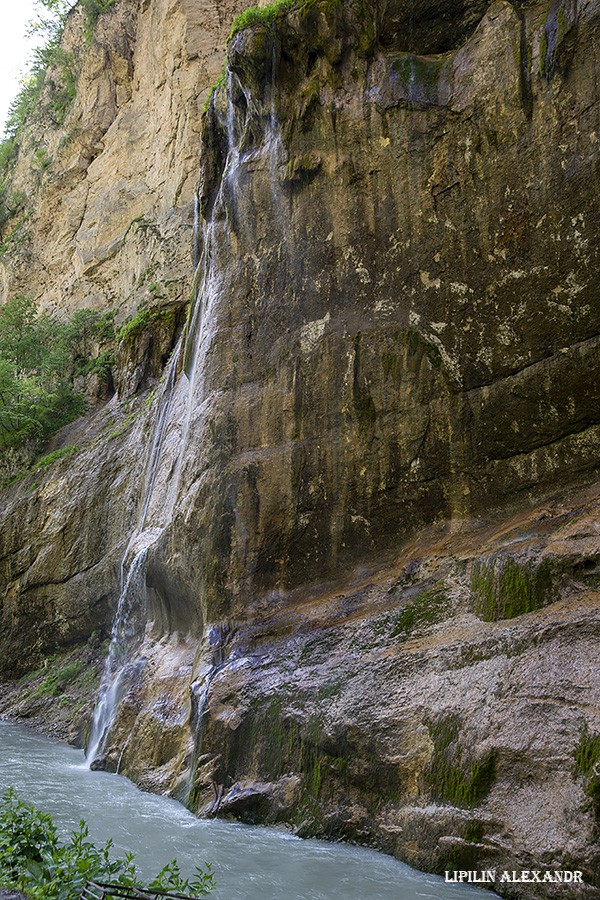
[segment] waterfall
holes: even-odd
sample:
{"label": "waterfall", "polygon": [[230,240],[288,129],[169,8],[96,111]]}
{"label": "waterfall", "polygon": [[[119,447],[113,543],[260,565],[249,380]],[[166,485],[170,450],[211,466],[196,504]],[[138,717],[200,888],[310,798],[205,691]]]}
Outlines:
{"label": "waterfall", "polygon": [[119,705],[129,685],[143,668],[143,660],[132,661],[133,653],[143,634],[146,617],[146,563],[148,549],[162,531],[154,529],[144,532],[149,506],[154,486],[174,392],[180,345],[178,345],[171,359],[165,386],[162,393],[146,465],[147,476],[141,515],[138,524],[129,541],[121,562],[120,577],[121,589],[112,628],[109,649],[98,693],[98,699],[94,712],[86,757],[91,763],[102,750]]}
{"label": "waterfall", "polygon": [[180,342],[175,351],[173,360],[171,364],[165,392],[166,400],[161,403],[159,414],[156,421],[152,440],[149,461],[150,477],[140,523],[138,529],[138,533],[143,531],[154,486],[163,442],[173,398],[180,347]]}
{"label": "waterfall", "polygon": [[140,671],[141,661],[134,665],[129,665],[131,651],[142,629],[146,603],[146,565],[147,547],[143,547],[135,556],[124,579],[125,557],[122,563],[121,570],[122,587],[112,630],[109,650],[99,690],[99,698],[94,713],[87,754],[87,758],[92,762],[101,750],[113,720],[117,708],[123,697],[128,684]]}
{"label": "waterfall", "polygon": [[558,43],[559,29],[559,10],[561,6],[559,0],[556,0],[547,17],[544,29],[544,36],[546,47],[544,57],[542,61],[542,68],[546,81],[550,82],[554,74],[556,66],[556,52]]}
{"label": "waterfall", "polygon": [[233,196],[235,196],[236,184],[236,177],[239,166],[239,149],[235,131],[235,108],[233,100],[233,73],[229,70],[227,80],[227,117],[226,121],[227,147],[228,150],[224,173],[224,177],[232,189]]}
{"label": "waterfall", "polygon": [[197,268],[199,259],[199,244],[198,246],[199,234],[200,208],[200,203],[197,190],[194,195],[194,209],[193,232],[193,267],[195,272]]}
{"label": "waterfall", "polygon": [[[100,685],[88,746],[87,757],[91,764],[103,750],[119,705],[133,680],[138,677],[144,665],[144,659],[135,659],[135,652],[142,639],[146,622],[146,567],[148,551],[171,522],[182,476],[186,446],[196,400],[197,378],[201,365],[202,345],[210,339],[211,317],[210,312],[213,301],[219,294],[222,282],[217,268],[212,264],[217,252],[216,223],[200,221],[198,197],[195,206],[194,251],[198,258],[195,274],[191,308],[184,348],[184,370],[187,377],[187,395],[184,415],[180,427],[177,453],[167,490],[166,500],[160,510],[160,527],[147,527],[148,520],[156,516],[150,509],[174,395],[181,341],[173,355],[161,398],[145,467],[143,499],[139,521],[130,538],[121,563],[121,589],[112,629],[109,651]],[[222,205],[224,201],[224,181],[234,190],[239,159],[232,112],[228,121],[229,144],[226,168],[216,203]],[[231,102],[231,77],[227,94]]]}
{"label": "waterfall", "polygon": [[123,755],[129,743],[131,736],[133,732],[133,727],[129,733],[121,749],[116,769],[116,773],[118,775]]}
{"label": "waterfall", "polygon": [[[235,199],[240,158],[237,136],[239,130],[233,103],[234,76],[229,72],[227,84],[227,115],[221,124],[227,139],[227,157],[210,221],[201,218],[199,196],[195,196],[193,249],[195,268],[191,307],[186,332],[171,360],[160,400],[145,466],[139,520],[129,539],[121,564],[120,594],[112,629],[109,650],[100,686],[89,739],[87,757],[91,764],[103,752],[120,704],[134,680],[138,678],[145,664],[145,658],[135,656],[144,634],[147,615],[147,562],[149,549],[171,523],[185,469],[186,449],[195,411],[202,401],[203,348],[210,345],[215,324],[211,308],[221,294],[224,276],[216,262],[229,204]],[[165,492],[163,487],[160,510],[152,502],[159,473],[163,443],[170,422],[179,430],[178,443]],[[196,733],[201,726],[211,681],[224,663],[215,649],[203,687],[196,682],[191,690]],[[187,383],[185,396],[177,386],[177,374],[180,349],[183,354],[183,368]],[[277,147],[280,141],[274,114],[274,83],[271,89],[272,114],[268,132],[276,137],[272,144]],[[172,404],[177,387],[179,402],[185,402],[179,422],[172,423]],[[119,756],[119,767],[131,735],[131,730]],[[195,772],[194,762],[190,779],[191,791]],[[215,639],[208,636],[211,647]]]}
{"label": "waterfall", "polygon": [[[227,664],[226,655],[226,645],[233,633],[228,626],[213,625],[208,630],[206,636],[210,650],[209,660],[196,675],[196,679],[191,686],[191,697],[193,714],[192,719],[192,725],[194,736],[194,752],[186,789],[182,801],[186,806],[190,804],[194,792],[199,760],[201,756],[202,743],[204,728],[204,721],[208,712],[208,701],[211,685],[214,679]],[[209,815],[216,815],[222,796],[222,788],[220,793],[215,792],[215,800]]]}

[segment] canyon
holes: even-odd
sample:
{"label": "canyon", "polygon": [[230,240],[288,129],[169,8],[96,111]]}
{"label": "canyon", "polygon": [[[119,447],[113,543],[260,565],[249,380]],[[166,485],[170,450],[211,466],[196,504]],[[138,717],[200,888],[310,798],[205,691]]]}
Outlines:
{"label": "canyon", "polygon": [[44,723],[60,703],[27,693],[22,679],[55,653],[103,667],[93,652],[103,640],[109,657],[100,689],[110,716],[94,718],[95,693],[81,706],[62,718],[73,742],[97,744],[93,765],[126,774],[144,789],[172,795],[198,814],[285,825],[297,833],[368,843],[425,870],[581,869],[583,884],[496,883],[503,896],[596,896],[600,887],[599,824],[600,397],[599,320],[600,7],[596,0],[538,3],[477,0],[313,0],[264,9],[240,28],[243,4],[173,0],[117,0],[101,13],[89,45],[78,5],[67,18],[62,45],[82,50],[75,99],[62,124],[42,133],[50,164],[41,173],[24,147],[16,160],[12,184],[32,197],[30,216],[12,227],[0,261],[1,300],[24,292],[55,317],[85,308],[134,322],[117,346],[110,378],[85,380],[90,412],[55,436],[48,450],[78,450],[3,487],[0,517],[0,713]]}

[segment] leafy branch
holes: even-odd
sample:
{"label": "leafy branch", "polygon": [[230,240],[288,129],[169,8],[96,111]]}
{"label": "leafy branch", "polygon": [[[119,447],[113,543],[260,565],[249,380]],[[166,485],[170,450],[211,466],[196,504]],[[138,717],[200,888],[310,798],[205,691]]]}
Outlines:
{"label": "leafy branch", "polygon": [[125,887],[152,891],[168,891],[200,897],[207,895],[214,887],[214,878],[210,865],[203,870],[197,867],[193,879],[183,879],[176,860],[169,862],[147,886],[137,875],[133,853],[127,852],[123,858],[111,857],[112,841],[108,840],[103,847],[97,847],[89,839],[87,823],[81,819],[78,829],[72,832],[66,842],[59,839],[56,827],[50,816],[31,805],[23,803],[11,787],[0,800],[0,880],[8,886],[27,891],[32,900],[77,900],[87,880],[110,881]]}

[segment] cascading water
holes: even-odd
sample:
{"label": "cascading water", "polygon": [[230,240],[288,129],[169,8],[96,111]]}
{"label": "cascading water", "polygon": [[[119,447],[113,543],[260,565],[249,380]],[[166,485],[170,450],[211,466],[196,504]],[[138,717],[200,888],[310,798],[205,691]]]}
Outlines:
{"label": "cascading water", "polygon": [[543,62],[543,70],[546,81],[550,82],[554,74],[556,66],[556,51],[558,42],[559,28],[559,11],[562,7],[561,6],[560,0],[556,0],[547,17],[544,29],[545,45],[546,47]]}
{"label": "cascading water", "polygon": [[[109,652],[99,691],[99,697],[94,714],[87,756],[92,765],[104,746],[119,705],[129,686],[142,670],[145,662],[143,658],[135,659],[135,651],[142,639],[146,622],[146,562],[149,547],[156,542],[171,521],[180,483],[187,440],[193,413],[201,348],[210,339],[211,306],[220,289],[220,278],[217,268],[212,263],[216,250],[216,227],[214,221],[201,223],[197,199],[194,226],[194,258],[198,260],[195,271],[192,306],[185,344],[184,368],[187,379],[187,397],[184,416],[180,428],[178,450],[167,491],[166,502],[161,506],[159,527],[147,528],[147,521],[155,519],[155,513],[149,514],[175,389],[180,344],[173,356],[165,388],[162,395],[146,465],[144,500],[139,522],[128,543],[121,566],[121,591],[112,630]],[[228,124],[229,146],[224,176],[215,204],[224,204],[224,185],[234,191],[239,158],[232,117]],[[228,107],[232,110],[230,81]],[[118,757],[120,765],[125,746]]]}
{"label": "cascading water", "polygon": [[[116,709],[124,694],[127,686],[140,670],[143,661],[129,664],[130,656],[137,637],[143,627],[142,623],[145,611],[145,567],[147,548],[143,548],[134,558],[123,583],[116,614],[113,625],[109,650],[99,690],[99,699],[95,708],[87,755],[89,760],[93,762],[103,745],[114,716]],[[123,574],[125,563],[123,559],[122,568]]]}
{"label": "cascading water", "polygon": [[[208,699],[211,685],[215,677],[227,665],[226,654],[226,645],[232,634],[231,629],[220,625],[213,625],[208,629],[207,636],[210,653],[203,669],[196,673],[196,679],[191,686],[191,692],[193,713],[192,724],[194,735],[194,756],[191,765],[187,788],[182,801],[188,806],[194,790],[198,764],[198,756],[201,749],[205,718],[208,711]],[[222,787],[218,791],[214,785],[215,795],[214,804],[208,815],[216,815],[223,795]]]}
{"label": "cascading water", "polygon": [[[203,347],[210,345],[212,321],[211,309],[222,288],[223,276],[217,263],[220,233],[238,189],[238,173],[242,161],[238,139],[243,130],[237,119],[233,93],[241,88],[230,71],[227,82],[227,112],[221,124],[227,139],[227,153],[218,192],[208,221],[201,219],[198,197],[195,203],[193,248],[195,268],[192,306],[186,335],[183,363],[187,384],[184,411],[179,423],[171,423],[179,429],[178,445],[165,494],[163,484],[162,503],[159,511],[152,506],[164,439],[168,428],[176,382],[179,345],[173,357],[161,398],[145,469],[143,500],[139,522],[129,540],[121,566],[121,590],[112,630],[109,652],[99,691],[99,697],[94,714],[87,755],[92,765],[104,748],[120,703],[145,665],[145,660],[135,655],[143,637],[146,623],[146,571],[148,551],[171,522],[185,466],[187,442],[195,408],[200,402],[198,380],[202,367]],[[284,217],[280,204],[280,186],[277,174],[284,157],[276,110],[277,41],[274,36],[270,88],[262,114],[249,96],[246,108],[249,114],[263,119],[264,127],[264,150],[270,171],[275,210],[282,228]],[[225,663],[222,652],[215,651],[209,634],[211,649],[205,666],[192,685],[194,732],[201,731],[212,680]],[[189,792],[193,789],[195,766],[193,762],[190,773]],[[118,759],[120,764],[125,748],[123,744]]]}
{"label": "cascading water", "polygon": [[266,148],[268,153],[271,185],[275,207],[278,217],[282,219],[281,205],[279,194],[278,168],[284,163],[286,154],[283,147],[277,114],[276,101],[277,94],[276,85],[276,77],[278,57],[277,44],[277,35],[276,30],[273,35],[273,43],[271,65],[271,78],[269,98],[269,114],[267,118],[266,139]]}
{"label": "cascading water", "polygon": [[148,548],[156,539],[161,531],[144,532],[150,502],[155,483],[159,460],[174,392],[180,345],[178,345],[172,357],[166,383],[161,398],[146,466],[147,475],[144,502],[139,522],[130,539],[121,563],[121,590],[112,629],[108,654],[99,690],[99,696],[94,713],[88,747],[87,757],[92,764],[103,747],[118,706],[128,686],[137,676],[143,667],[143,659],[133,661],[133,653],[143,634],[146,616],[146,564]]}
{"label": "cascading water", "polygon": [[151,451],[148,462],[147,469],[150,475],[146,492],[146,497],[139,526],[137,530],[140,534],[144,529],[158,469],[159,461],[173,398],[180,348],[179,342],[173,356],[166,387],[164,400],[161,404],[158,416],[155,425],[153,438],[151,444]]}

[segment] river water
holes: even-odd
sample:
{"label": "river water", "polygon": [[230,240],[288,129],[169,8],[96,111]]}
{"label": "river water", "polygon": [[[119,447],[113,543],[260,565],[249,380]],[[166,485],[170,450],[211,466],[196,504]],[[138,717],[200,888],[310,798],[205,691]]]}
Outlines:
{"label": "river water", "polygon": [[212,862],[217,885],[211,900],[430,900],[489,900],[494,895],[468,886],[447,884],[440,877],[422,874],[387,856],[368,849],[314,840],[300,840],[278,829],[254,827],[217,820],[199,820],[177,802],[140,791],[125,777],[88,770],[82,751],[41,736],[21,726],[0,721],[0,794],[13,786],[21,799],[49,813],[64,834],[77,827],[81,817],[87,821],[92,840],[103,843],[112,836],[118,856],[129,850],[134,852],[139,873],[149,880],[169,861],[176,857],[183,875],[190,876],[195,866]]}

